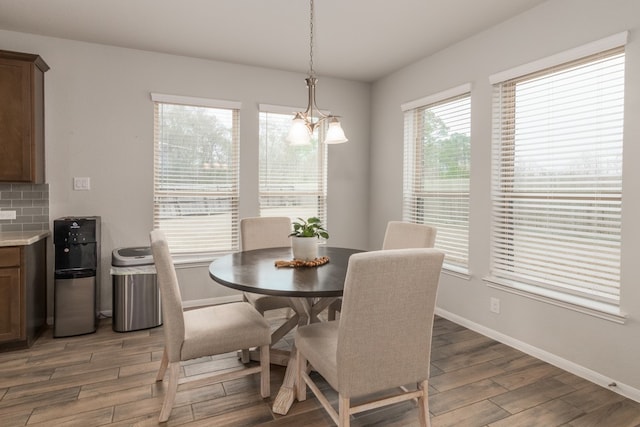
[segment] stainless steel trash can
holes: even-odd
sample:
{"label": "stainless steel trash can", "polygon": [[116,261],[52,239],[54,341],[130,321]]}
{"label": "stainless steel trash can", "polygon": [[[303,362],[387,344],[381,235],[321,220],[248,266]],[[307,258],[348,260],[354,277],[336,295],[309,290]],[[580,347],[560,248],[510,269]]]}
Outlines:
{"label": "stainless steel trash can", "polygon": [[121,248],[113,250],[111,272],[113,284],[112,310],[112,329],[117,332],[127,332],[156,327],[162,325],[162,315],[160,293],[157,282],[155,268],[149,246],[136,248]]}

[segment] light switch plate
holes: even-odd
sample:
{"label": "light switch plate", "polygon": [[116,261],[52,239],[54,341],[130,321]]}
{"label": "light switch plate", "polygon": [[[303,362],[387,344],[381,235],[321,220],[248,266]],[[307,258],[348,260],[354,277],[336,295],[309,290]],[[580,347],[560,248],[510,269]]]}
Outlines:
{"label": "light switch plate", "polygon": [[73,189],[83,191],[90,190],[90,178],[88,177],[74,177],[73,180]]}

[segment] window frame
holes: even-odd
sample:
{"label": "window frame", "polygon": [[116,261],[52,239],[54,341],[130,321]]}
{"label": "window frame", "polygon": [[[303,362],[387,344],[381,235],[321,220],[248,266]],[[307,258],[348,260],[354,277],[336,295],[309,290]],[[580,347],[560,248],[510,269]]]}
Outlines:
{"label": "window frame", "polygon": [[[241,102],[174,95],[151,93],[154,111],[154,138],[153,223],[154,229],[163,229],[167,234],[170,247],[174,256],[178,262],[195,262],[212,259],[217,256],[239,250],[240,158],[240,116]],[[162,125],[159,121],[160,110],[163,105],[168,105],[211,109],[218,110],[228,110],[231,115],[231,147],[230,164],[232,169],[228,174],[230,180],[223,185],[230,189],[213,191],[193,188],[182,190],[163,189],[161,183],[163,175],[166,179],[172,177],[162,174],[160,154],[163,142],[161,140]],[[224,243],[195,243],[194,246],[199,246],[198,250],[183,249],[191,244],[186,239],[199,238],[204,241],[205,231],[216,235],[220,226],[209,223],[206,230],[199,228],[186,228],[188,237],[180,238],[183,234],[182,230],[178,231],[162,227],[162,222],[168,218],[160,213],[165,205],[160,200],[164,197],[175,197],[179,198],[187,196],[202,200],[202,207],[215,200],[221,200],[224,206],[227,202],[230,208],[225,211],[229,218],[222,227],[228,235],[224,237]],[[197,207],[194,216],[209,216],[197,214],[207,211],[199,211]],[[175,218],[182,218],[187,215],[178,214]]]}
{"label": "window frame", "polygon": [[[265,167],[264,163],[264,148],[263,119],[269,119],[270,113],[280,116],[275,120],[283,120],[285,115],[290,117],[286,131],[288,131],[289,126],[295,115],[294,111],[300,110],[300,108],[266,104],[259,104],[258,118],[259,126],[259,138],[258,203],[260,216],[287,216],[294,220],[300,217],[307,218],[313,216],[320,218],[323,224],[327,225],[327,199],[328,175],[327,171],[328,163],[328,145],[321,142],[324,138],[327,128],[326,124],[322,124],[311,138],[319,153],[317,160],[317,179],[315,183],[316,191],[299,191],[294,188],[290,191],[267,192],[264,188],[263,172]],[[300,197],[309,196],[316,198],[318,210],[308,211],[304,214],[298,213],[293,209],[284,209],[280,212],[267,212],[262,203],[263,197],[276,196],[285,200],[295,200]],[[278,209],[272,205],[270,209]]]}
{"label": "window frame", "polygon": [[[469,277],[469,213],[470,191],[471,145],[471,84],[467,83],[432,95],[402,104],[401,108],[404,114],[404,144],[403,179],[403,221],[427,224],[438,228],[435,247],[445,250],[445,258],[443,266],[444,271],[465,277]],[[435,109],[461,101],[468,100],[467,122],[468,128],[468,153],[469,177],[467,181],[466,191],[450,191],[443,195],[440,190],[425,188],[424,183],[418,184],[417,174],[422,174],[423,145],[424,115],[426,110]],[[417,214],[415,206],[419,203],[415,201],[421,197],[430,198],[434,197],[447,198],[457,205],[464,217],[462,221],[452,225],[450,220],[446,225],[437,221],[426,221],[416,218]],[[452,251],[446,251],[447,246],[455,249],[456,257],[452,256]],[[446,237],[444,230],[447,230]]]}
{"label": "window frame", "polygon": [[[496,255],[498,236],[500,225],[496,216],[505,194],[509,194],[509,186],[515,185],[516,181],[514,177],[510,180],[502,178],[509,174],[501,169],[501,155],[514,157],[515,153],[516,135],[518,131],[515,127],[516,95],[516,85],[525,82],[530,82],[545,76],[550,76],[562,70],[570,70],[582,64],[589,65],[596,64],[599,58],[614,57],[616,50],[624,55],[627,33],[623,32],[598,41],[493,75],[489,78],[494,88],[493,111],[494,126],[492,140],[492,212],[490,274],[484,280],[491,286],[496,288],[621,323],[625,320],[620,310],[620,292],[617,299],[599,296],[595,290],[589,295],[585,285],[580,292],[571,289],[570,282],[565,286],[558,286],[539,280],[528,279],[520,273],[515,273],[511,276],[503,270],[508,268],[496,265],[506,255]],[[619,177],[621,183],[616,197],[610,199],[620,203],[619,225],[618,232],[621,239],[622,171]],[[621,288],[621,247],[618,254],[618,293]],[[554,196],[554,200],[568,200],[566,196]],[[620,153],[625,142],[621,139],[619,143]],[[506,105],[504,100],[513,100],[513,105]],[[622,167],[622,153],[619,162],[620,171]],[[506,119],[502,114],[504,110],[508,111]],[[622,105],[625,95],[623,87],[622,92]],[[623,121],[621,133],[625,132]],[[545,210],[552,213],[554,209]],[[586,197],[583,201],[592,199]],[[570,206],[570,201],[564,204]]]}

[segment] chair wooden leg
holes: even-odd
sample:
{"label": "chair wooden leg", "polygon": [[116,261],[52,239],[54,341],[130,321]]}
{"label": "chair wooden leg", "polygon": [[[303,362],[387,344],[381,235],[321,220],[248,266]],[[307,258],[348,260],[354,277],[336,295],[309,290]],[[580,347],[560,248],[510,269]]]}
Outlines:
{"label": "chair wooden leg", "polygon": [[264,345],[260,347],[260,361],[261,371],[260,375],[261,387],[261,396],[264,398],[270,397],[270,345]]}
{"label": "chair wooden leg", "polygon": [[166,347],[165,347],[162,358],[158,373],[157,372],[156,381],[163,381],[166,371],[168,364],[168,357]]}
{"label": "chair wooden leg", "polygon": [[306,383],[303,378],[302,374],[306,369],[307,361],[303,354],[297,351],[296,362],[296,367],[295,365],[296,373],[296,397],[299,402],[306,400],[306,391],[307,387]]}
{"label": "chair wooden leg", "polygon": [[170,416],[177,392],[179,375],[180,371],[180,362],[173,362],[169,364],[169,378],[168,387],[165,396],[164,402],[160,413],[159,420],[161,422],[167,421]]}
{"label": "chair wooden leg", "polygon": [[338,427],[349,427],[350,423],[350,399],[339,395],[339,418]]}
{"label": "chair wooden leg", "polygon": [[428,381],[426,380],[419,383],[418,387],[422,392],[422,396],[418,400],[418,405],[420,424],[423,427],[430,427],[429,405],[428,396]]}

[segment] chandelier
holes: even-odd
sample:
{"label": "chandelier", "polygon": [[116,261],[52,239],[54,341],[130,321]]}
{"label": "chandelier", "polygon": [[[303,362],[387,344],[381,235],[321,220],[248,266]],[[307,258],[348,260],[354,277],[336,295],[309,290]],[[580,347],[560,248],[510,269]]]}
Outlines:
{"label": "chandelier", "polygon": [[316,105],[315,96],[315,92],[317,80],[313,67],[313,32],[314,10],[314,0],[310,0],[310,61],[309,76],[305,79],[308,90],[308,104],[305,112],[297,112],[294,118],[286,140],[292,145],[306,145],[310,143],[312,135],[316,128],[326,121],[328,126],[324,143],[329,144],[334,144],[343,143],[348,141],[341,126],[338,116],[324,114]]}

